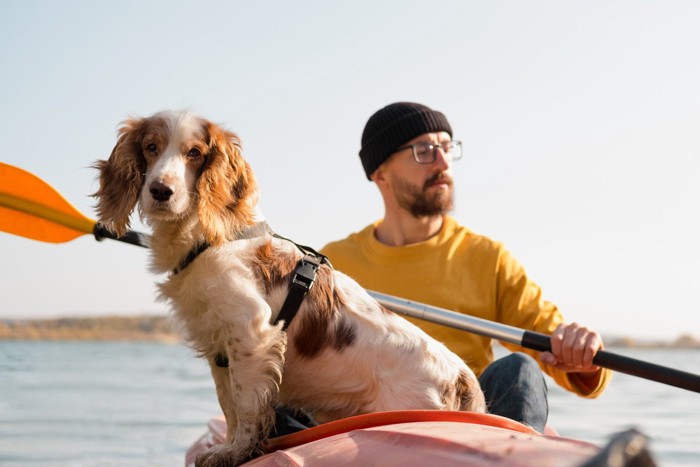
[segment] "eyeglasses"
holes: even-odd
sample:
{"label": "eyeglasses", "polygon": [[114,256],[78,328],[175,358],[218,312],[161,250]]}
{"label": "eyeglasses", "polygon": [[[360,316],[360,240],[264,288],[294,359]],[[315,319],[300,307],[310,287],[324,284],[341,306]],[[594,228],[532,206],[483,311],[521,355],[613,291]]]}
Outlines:
{"label": "eyeglasses", "polygon": [[425,142],[421,142],[401,147],[395,150],[397,152],[411,148],[413,153],[414,160],[419,164],[430,164],[435,162],[437,158],[437,152],[440,148],[448,161],[455,161],[461,159],[463,154],[461,141],[448,141],[437,145]]}

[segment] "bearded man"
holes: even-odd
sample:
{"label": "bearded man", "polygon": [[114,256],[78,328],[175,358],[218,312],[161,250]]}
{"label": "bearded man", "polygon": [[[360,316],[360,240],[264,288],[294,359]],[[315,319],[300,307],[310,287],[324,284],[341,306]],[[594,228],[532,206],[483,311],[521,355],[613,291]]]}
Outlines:
{"label": "bearded man", "polygon": [[453,208],[453,163],[462,157],[462,143],[452,139],[452,129],[445,115],[419,103],[399,102],[384,107],[372,115],[365,126],[359,155],[368,179],[374,182],[380,191],[385,207],[384,217],[342,240],[328,244],[320,251],[329,257],[335,268],[351,276],[366,288],[524,329],[551,334],[552,351],[540,353],[511,344],[504,343],[513,353],[494,361],[491,338],[467,333],[432,323],[411,319],[414,323],[462,357],[479,377],[490,413],[511,418],[543,432],[548,416],[547,387],[542,371],[564,388],[583,397],[594,398],[602,393],[611,378],[611,371],[593,365],[594,354],[604,347],[599,333],[575,322],[567,324],[555,305],[543,299],[540,287],[528,278],[523,267],[501,244],[460,225],[449,213]]}

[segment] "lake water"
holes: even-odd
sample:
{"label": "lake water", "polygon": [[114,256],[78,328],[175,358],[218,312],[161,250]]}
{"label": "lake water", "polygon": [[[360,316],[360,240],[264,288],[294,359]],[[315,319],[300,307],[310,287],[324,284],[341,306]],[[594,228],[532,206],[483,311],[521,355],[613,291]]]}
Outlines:
{"label": "lake water", "polygon": [[[209,418],[220,413],[208,367],[185,347],[179,344],[79,342],[0,342],[0,466],[183,466],[185,450],[204,432]],[[550,423],[563,436],[603,445],[611,434],[634,426],[651,438],[651,451],[660,466],[700,466],[700,394],[617,373],[611,386],[598,400],[585,400],[565,392],[552,383],[550,387]],[[631,349],[608,349],[614,352],[695,373],[700,370],[700,351]]]}

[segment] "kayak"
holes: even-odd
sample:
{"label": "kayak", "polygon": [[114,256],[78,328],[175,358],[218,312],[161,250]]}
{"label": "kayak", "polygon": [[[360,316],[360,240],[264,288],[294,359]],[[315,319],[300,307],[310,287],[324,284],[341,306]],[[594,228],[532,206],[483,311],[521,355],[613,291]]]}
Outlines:
{"label": "kayak", "polygon": [[[636,443],[637,449],[646,452],[643,434],[628,433],[615,437],[608,446],[603,448],[590,443],[553,435],[541,434],[527,426],[500,416],[468,412],[418,411],[385,412],[366,414],[335,421],[269,440],[264,455],[242,465],[249,467],[295,466],[332,467],[372,465],[410,467],[431,465],[436,466],[600,466],[609,464],[602,459],[614,444],[624,443],[623,450],[630,451],[627,445]],[[224,417],[215,417],[208,422],[208,432],[195,442],[186,453],[185,465],[192,467],[197,456],[212,446],[226,442],[226,423]]]}

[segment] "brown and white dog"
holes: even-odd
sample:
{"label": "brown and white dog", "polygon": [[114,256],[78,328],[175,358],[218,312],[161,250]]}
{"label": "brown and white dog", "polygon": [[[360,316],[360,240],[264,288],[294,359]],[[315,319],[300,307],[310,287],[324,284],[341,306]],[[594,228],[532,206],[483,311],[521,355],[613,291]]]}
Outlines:
{"label": "brown and white dog", "polygon": [[[152,271],[170,274],[159,286],[161,299],[169,303],[186,342],[209,363],[228,428],[226,444],[214,447],[198,458],[198,466],[234,465],[262,446],[274,421],[274,406],[279,403],[308,412],[320,422],[376,411],[419,409],[485,411],[484,397],[473,373],[461,359],[406,320],[383,308],[349,277],[324,265],[320,267],[314,284],[287,330],[273,323],[288,293],[291,275],[302,253],[290,242],[272,236],[267,232],[250,239],[239,235],[256,222],[257,186],[253,172],[241,154],[241,142],[236,135],[187,112],[162,112],[147,118],[129,119],[119,128],[119,138],[109,159],[96,162],[101,186],[95,194],[100,222],[119,235],[128,230],[130,214],[137,207],[142,217],[151,227]],[[183,261],[201,244],[211,245],[189,263]],[[221,365],[222,356],[228,360],[228,367]]]}

